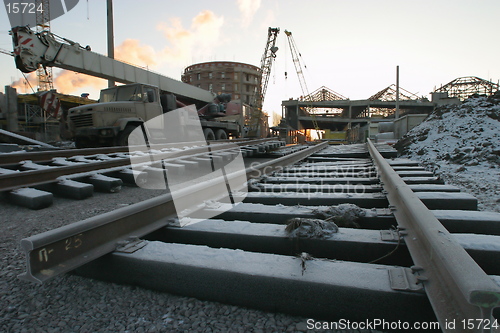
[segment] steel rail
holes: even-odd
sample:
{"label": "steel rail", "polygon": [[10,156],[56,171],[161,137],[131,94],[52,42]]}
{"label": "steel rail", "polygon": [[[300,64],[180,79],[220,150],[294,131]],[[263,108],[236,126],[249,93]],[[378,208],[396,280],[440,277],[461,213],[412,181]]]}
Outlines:
{"label": "steel rail", "polygon": [[[120,167],[126,167],[132,163],[137,164],[151,162],[151,155],[128,158],[118,158],[110,160],[98,161],[91,163],[83,163],[78,165],[64,166],[59,166],[51,168],[18,172],[0,175],[0,191],[7,191],[16,189],[22,187],[36,186],[57,181],[59,177],[100,170],[110,169]],[[194,147],[184,151],[166,152],[154,155],[155,160],[168,159],[173,163],[176,163],[170,159],[183,157],[186,158],[193,155],[198,154],[208,153],[207,149],[210,148],[211,152],[229,149],[227,146],[233,144],[232,142],[222,144],[206,145],[199,147]],[[234,143],[240,146],[258,144],[264,142],[260,140],[254,141],[244,141]]]}
{"label": "steel rail", "polygon": [[468,324],[472,323],[470,332],[482,332],[486,331],[488,320],[494,321],[492,312],[494,308],[500,306],[500,288],[477,264],[456,240],[443,226],[430,211],[397,174],[377,150],[372,142],[368,139],[368,148],[378,170],[380,178],[393,212],[415,265],[411,268],[416,272],[417,278],[422,284],[444,332],[452,331],[446,324],[454,321],[458,325]]}
{"label": "steel rail", "polygon": [[[42,283],[58,275],[72,270],[117,249],[118,244],[132,238],[141,237],[168,224],[171,219],[177,216],[171,193],[163,195],[65,226],[23,239],[20,244],[26,254],[27,264],[27,271],[19,276],[20,279],[38,283]],[[288,155],[265,162],[225,176],[225,181],[239,178],[244,174],[247,178],[256,178],[297,162],[325,147],[328,143],[322,143]],[[199,194],[204,192],[212,194],[214,184],[219,183],[218,179],[217,179],[184,189],[183,196],[190,202],[190,194],[195,193]],[[193,206],[201,204],[193,202]]]}
{"label": "steel rail", "polygon": [[[38,151],[22,153],[0,154],[0,165],[10,165],[17,164],[25,160],[29,160],[35,162],[50,162],[53,158],[62,157],[68,158],[69,157],[103,154],[124,153],[128,153],[132,147],[122,146],[115,147],[84,148],[80,149],[68,149],[45,151]],[[217,144],[232,143],[240,145],[249,144],[256,144],[279,139],[277,138],[265,138],[261,139],[255,139],[251,140],[247,139],[220,140],[212,141],[208,141],[208,144],[212,146]],[[188,145],[192,146],[206,144],[205,140],[198,142],[191,142],[187,143],[183,142],[177,143],[155,144],[151,144],[151,148],[158,150],[169,148],[179,148]]]}

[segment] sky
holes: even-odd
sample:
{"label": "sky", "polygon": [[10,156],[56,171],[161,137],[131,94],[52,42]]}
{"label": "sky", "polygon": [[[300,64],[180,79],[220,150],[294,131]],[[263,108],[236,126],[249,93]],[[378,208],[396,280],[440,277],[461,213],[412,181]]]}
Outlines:
{"label": "sky", "polygon": [[[462,76],[476,76],[498,82],[500,76],[498,32],[500,28],[500,0],[309,0],[216,0],[210,1],[114,0],[115,57],[179,80],[185,67],[198,62],[227,60],[247,63],[258,66],[266,45],[268,27],[280,27],[277,56],[272,68],[264,108],[268,112],[281,114],[281,101],[303,95],[294,66],[284,30],[291,31],[305,68],[304,73],[309,93],[324,86],[352,100],[365,99],[396,82],[396,66],[400,67],[400,86],[416,95],[430,98],[429,93],[436,88]],[[106,0],[80,0],[75,8],[51,22],[51,32],[84,45],[90,45],[95,53],[107,54],[106,13]],[[90,98],[98,99],[99,90],[107,85],[106,81],[54,69],[55,87],[61,92],[71,94],[90,93]],[[0,53],[0,84],[4,86],[14,83],[20,93],[24,93],[23,74],[15,68],[13,57]],[[10,26],[5,9],[0,8],[0,49],[11,51]]]}

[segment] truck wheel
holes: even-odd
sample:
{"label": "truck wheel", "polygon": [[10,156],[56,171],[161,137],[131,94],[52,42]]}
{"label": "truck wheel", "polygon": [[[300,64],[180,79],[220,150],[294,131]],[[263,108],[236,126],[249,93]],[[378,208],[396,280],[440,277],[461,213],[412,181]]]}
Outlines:
{"label": "truck wheel", "polygon": [[138,127],[134,125],[127,125],[123,131],[118,135],[117,141],[117,145],[120,146],[125,146],[129,145],[132,146],[137,145],[144,144],[144,139],[141,132],[136,132],[131,135],[131,133]]}
{"label": "truck wheel", "polygon": [[226,131],[222,129],[217,129],[215,133],[215,139],[218,140],[227,140],[228,138],[227,132]]}
{"label": "truck wheel", "polygon": [[81,138],[75,138],[75,147],[78,149],[87,148],[90,146],[87,143],[87,141]]}
{"label": "truck wheel", "polygon": [[212,141],[216,139],[213,130],[209,128],[205,128],[203,131],[205,138],[208,141]]}

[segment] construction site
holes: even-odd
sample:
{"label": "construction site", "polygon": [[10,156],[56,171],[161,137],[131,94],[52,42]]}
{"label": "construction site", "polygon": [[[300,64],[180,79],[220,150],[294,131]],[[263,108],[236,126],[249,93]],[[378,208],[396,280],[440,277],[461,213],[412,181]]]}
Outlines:
{"label": "construction site", "polygon": [[[277,43],[280,28],[269,28],[260,66],[236,62],[216,61],[193,64],[185,68],[180,81],[113,59],[113,40],[108,38],[108,56],[97,54],[75,42],[51,33],[49,24],[36,24],[36,31],[23,27],[12,28],[14,51],[2,53],[13,56],[17,68],[24,73],[37,72],[38,86],[33,94],[19,94],[10,87],[5,86],[5,92],[0,94],[0,122],[5,143],[17,142],[20,135],[45,143],[72,140],[77,148],[120,145],[125,145],[131,131],[139,125],[163,113],[194,103],[198,111],[206,140],[216,140],[234,138],[259,138],[276,136],[291,144],[324,139],[332,144],[363,143],[368,138],[394,143],[423,120],[438,106],[445,104],[458,104],[472,95],[492,96],[499,88],[499,84],[473,76],[458,78],[430,92],[431,98],[421,97],[399,86],[399,65],[395,69],[395,83],[362,100],[352,100],[323,85],[310,93],[304,73],[305,66],[291,31],[284,32],[302,95],[281,102],[281,120],[277,126],[269,126],[269,116],[263,108],[267,89],[278,50]],[[52,80],[52,66],[109,80],[109,91],[103,89],[99,102],[89,99],[87,94],[74,96],[58,93]],[[116,104],[119,100],[104,97],[117,91],[125,92],[125,88],[115,88],[117,83],[138,85],[120,101],[140,101],[149,99],[145,109],[129,103]],[[108,33],[112,36],[112,18],[109,16]],[[50,22],[44,15],[37,15],[37,20]],[[102,103],[106,99],[114,103],[111,108]],[[8,131],[18,135],[8,139]],[[98,120],[93,116],[97,111],[101,115]]]}
{"label": "construction site", "polygon": [[[51,20],[78,7],[78,1],[35,0],[33,8],[6,0],[12,50],[0,50],[23,77],[0,91],[0,219],[3,228],[0,243],[3,259],[0,265],[0,326],[7,332],[401,332],[410,330],[440,332],[496,332],[500,331],[500,84],[477,76],[461,76],[447,82],[428,82],[428,96],[402,88],[400,70],[407,68],[390,59],[390,81],[362,98],[349,98],[337,91],[349,90],[347,80],[331,82],[330,63],[323,63],[325,70],[312,81],[299,46],[307,43],[303,35],[270,23],[274,15],[260,15],[265,30],[250,24],[261,3],[237,1],[242,16],[218,16],[207,9],[195,16],[187,29],[176,18],[155,28],[176,43],[159,51],[130,38],[114,46],[126,13],[113,11],[113,0],[106,0],[106,51],[106,55],[51,30]],[[210,55],[198,59],[185,51],[190,48],[206,52],[232,34],[209,36],[208,31],[225,25],[238,24],[247,35],[239,34],[233,43],[259,44],[259,57],[250,62],[243,52],[229,60]],[[95,84],[99,97],[92,92],[70,93],[55,79],[59,70]],[[182,70],[174,77],[151,70],[158,55],[173,63],[176,56],[183,57]],[[316,54],[365,60],[371,42],[359,54],[341,49],[330,53],[323,34]],[[283,82],[293,84],[293,95],[276,102],[277,86],[288,89]],[[329,18],[308,5],[301,10],[326,25]],[[378,39],[384,56],[399,52]],[[353,79],[370,73],[350,69]],[[136,14],[151,13],[151,8],[136,7]],[[346,42],[339,33],[329,44]],[[121,61],[123,45],[131,57]],[[413,44],[397,46],[414,52]],[[87,1],[87,21],[92,12]],[[377,51],[368,54],[377,60]]]}

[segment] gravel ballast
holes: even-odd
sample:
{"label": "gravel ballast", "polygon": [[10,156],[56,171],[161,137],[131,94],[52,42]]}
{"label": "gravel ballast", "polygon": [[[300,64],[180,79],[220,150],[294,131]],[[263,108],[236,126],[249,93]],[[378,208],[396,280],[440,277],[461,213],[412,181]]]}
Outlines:
{"label": "gravel ballast", "polygon": [[57,277],[42,285],[35,284],[19,280],[17,276],[25,271],[25,256],[19,245],[21,239],[140,201],[156,196],[162,192],[128,187],[124,187],[120,193],[109,194],[95,193],[93,197],[80,201],[56,198],[52,207],[36,211],[14,206],[5,202],[4,198],[0,201],[2,233],[0,237],[0,243],[2,258],[0,265],[0,332],[266,332],[305,331],[307,319],[243,308],[214,302],[210,302],[127,286],[92,280],[69,274]]}

